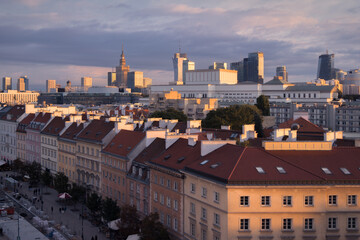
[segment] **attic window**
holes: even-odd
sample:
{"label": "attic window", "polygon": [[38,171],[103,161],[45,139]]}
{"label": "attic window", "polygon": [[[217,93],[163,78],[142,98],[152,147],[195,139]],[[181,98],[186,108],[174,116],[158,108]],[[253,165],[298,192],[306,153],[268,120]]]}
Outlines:
{"label": "attic window", "polygon": [[265,174],[265,172],[263,168],[261,167],[256,167],[256,171],[257,169],[258,173],[263,174]]}
{"label": "attic window", "polygon": [[213,164],[209,167],[213,168],[217,168],[221,163],[219,162],[214,164]]}
{"label": "attic window", "polygon": [[279,173],[284,174],[286,173],[285,169],[282,167],[276,167]]}
{"label": "attic window", "polygon": [[168,156],[167,154],[164,158],[164,160],[168,160],[171,156],[170,153]]}
{"label": "attic window", "polygon": [[178,163],[182,163],[180,162],[184,161],[185,157],[183,156],[181,157],[177,160]]}
{"label": "attic window", "polygon": [[327,168],[323,167],[322,169],[324,173],[329,175],[333,173]]}
{"label": "attic window", "polygon": [[116,143],[111,143],[110,146],[111,147]]}
{"label": "attic window", "polygon": [[122,146],[122,144],[120,144],[119,143],[118,148],[121,148]]}
{"label": "attic window", "polygon": [[128,151],[132,149],[131,148],[130,145],[127,149]]}
{"label": "attic window", "polygon": [[350,175],[351,174],[349,170],[346,168],[340,168],[342,172],[346,175]]}
{"label": "attic window", "polygon": [[205,165],[208,161],[209,163],[209,160],[205,160],[201,162],[200,165]]}

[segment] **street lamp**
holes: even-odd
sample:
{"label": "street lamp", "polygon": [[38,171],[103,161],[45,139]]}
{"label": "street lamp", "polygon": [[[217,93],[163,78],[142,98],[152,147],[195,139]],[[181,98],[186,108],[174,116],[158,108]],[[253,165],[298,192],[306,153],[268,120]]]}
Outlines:
{"label": "street lamp", "polygon": [[20,216],[18,212],[18,233],[17,240],[21,240],[20,237],[20,225],[19,224]]}

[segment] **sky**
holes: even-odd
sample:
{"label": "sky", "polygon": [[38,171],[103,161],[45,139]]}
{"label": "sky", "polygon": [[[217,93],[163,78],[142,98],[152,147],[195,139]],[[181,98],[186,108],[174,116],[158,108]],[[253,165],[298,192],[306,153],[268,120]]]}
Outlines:
{"label": "sky", "polygon": [[335,54],[335,67],[345,70],[360,68],[360,0],[303,0],[299,1],[283,0],[181,0],[126,0],[0,0],[0,76],[11,76],[15,87],[17,78],[26,74],[30,79],[30,89],[45,90],[45,79],[56,79],[63,87],[67,80],[71,80],[73,85],[80,85],[81,76],[93,76],[93,85],[107,85],[107,73],[119,64],[122,45],[124,46],[126,60],[131,70],[143,71],[145,77],[153,78],[153,84],[166,84],[173,80],[172,56],[181,46],[181,51],[187,53],[189,59],[196,62],[196,69],[208,68],[215,61],[228,63],[243,60],[249,52],[263,51],[265,61],[265,82],[273,78],[277,66],[286,65],[290,82],[310,81],[316,78],[318,56],[328,51]]}

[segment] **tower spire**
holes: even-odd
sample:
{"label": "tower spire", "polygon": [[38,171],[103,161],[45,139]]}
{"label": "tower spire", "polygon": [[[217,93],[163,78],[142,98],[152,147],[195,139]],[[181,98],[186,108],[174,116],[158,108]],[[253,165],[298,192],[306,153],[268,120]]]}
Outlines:
{"label": "tower spire", "polygon": [[120,61],[120,65],[126,65],[126,62],[124,54],[124,47],[122,43],[122,51]]}

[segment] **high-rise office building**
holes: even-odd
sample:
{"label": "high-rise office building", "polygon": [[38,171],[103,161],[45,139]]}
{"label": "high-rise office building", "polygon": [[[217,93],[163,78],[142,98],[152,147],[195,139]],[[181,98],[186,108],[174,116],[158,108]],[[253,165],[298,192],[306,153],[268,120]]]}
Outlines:
{"label": "high-rise office building", "polygon": [[143,76],[143,72],[137,71],[133,71],[128,73],[127,87],[132,89],[137,88],[143,88],[144,82],[143,83],[144,78]]}
{"label": "high-rise office building", "polygon": [[244,58],[243,61],[235,62],[231,63],[230,65],[230,69],[233,70],[237,70],[238,72],[238,82],[240,82],[249,81],[259,83],[263,83],[264,77],[264,56],[262,52],[256,52],[254,53],[250,53],[248,54],[248,58]]}
{"label": "high-rise office building", "polygon": [[255,53],[250,53],[248,54],[247,65],[247,81],[249,81],[259,83],[263,83],[264,77],[264,56],[262,52],[253,52]]}
{"label": "high-rise office building", "polygon": [[281,67],[277,67],[276,70],[276,76],[280,76],[282,77],[284,81],[288,82],[288,73],[286,69],[286,66],[279,66]]}
{"label": "high-rise office building", "polygon": [[17,85],[17,89],[18,91],[22,91],[22,92],[26,91],[26,84],[25,79],[27,78],[21,77],[18,79]]}
{"label": "high-rise office building", "polygon": [[317,78],[323,79],[326,80],[330,80],[334,78],[334,54],[330,54],[326,53],[319,56],[318,65]]}
{"label": "high-rise office building", "polygon": [[221,62],[214,62],[213,65],[209,66],[209,69],[227,69],[227,63]]}
{"label": "high-rise office building", "polygon": [[[174,80],[175,84],[180,85],[184,84],[184,76],[185,71],[194,70],[195,68],[195,63],[190,61],[188,61],[186,53],[180,53],[180,50],[179,52],[174,54],[173,60],[174,74]],[[184,63],[185,61],[185,65]]]}
{"label": "high-rise office building", "polygon": [[108,72],[108,86],[116,86],[116,72]]}
{"label": "high-rise office building", "polygon": [[2,85],[2,89],[3,91],[7,90],[11,90],[12,88],[12,78],[10,77],[3,77]]}
{"label": "high-rise office building", "polygon": [[46,89],[48,93],[52,92],[56,92],[57,90],[56,80],[46,80]]}
{"label": "high-rise office building", "polygon": [[130,67],[126,65],[125,55],[124,54],[124,50],[122,49],[121,57],[120,59],[120,63],[118,67],[116,67],[116,86],[123,88],[125,88],[127,87],[128,73],[130,71]]}
{"label": "high-rise office building", "polygon": [[85,88],[89,88],[92,87],[92,78],[90,77],[82,77],[81,80],[81,86]]}

